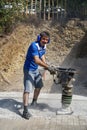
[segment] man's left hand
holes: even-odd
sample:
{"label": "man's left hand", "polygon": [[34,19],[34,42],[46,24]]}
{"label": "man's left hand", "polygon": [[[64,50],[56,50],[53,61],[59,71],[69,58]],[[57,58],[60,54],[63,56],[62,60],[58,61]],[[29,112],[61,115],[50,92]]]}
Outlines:
{"label": "man's left hand", "polygon": [[50,73],[51,74],[56,74],[55,67],[53,66],[49,66],[47,69]]}

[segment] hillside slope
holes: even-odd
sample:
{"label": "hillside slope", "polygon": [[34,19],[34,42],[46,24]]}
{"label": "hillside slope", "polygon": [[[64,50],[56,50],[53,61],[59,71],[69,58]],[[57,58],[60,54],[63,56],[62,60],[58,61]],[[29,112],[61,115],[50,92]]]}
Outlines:
{"label": "hillside slope", "polygon": [[[12,34],[8,35],[9,36],[0,37],[0,90],[2,91],[9,90],[7,91],[14,90],[19,90],[23,89],[21,87],[23,75],[22,70],[25,57],[29,45],[32,41],[36,40],[37,36],[41,31],[46,30],[50,32],[51,38],[51,42],[47,47],[47,53],[46,55],[47,61],[56,65],[62,65],[64,61],[64,60],[71,51],[74,46],[76,46],[80,45],[80,47],[77,51],[77,55],[75,55],[76,58],[80,57],[82,55],[82,47],[80,43],[83,38],[85,42],[85,44],[87,43],[87,39],[86,38],[84,39],[85,36],[87,36],[87,35],[83,29],[82,28],[83,23],[77,20],[71,20],[65,25],[67,26],[60,26],[59,24],[48,22],[41,24],[37,27],[32,24],[18,24],[20,25],[16,28],[15,29]],[[84,47],[83,51],[85,51],[85,53],[83,55],[87,56],[87,48],[85,47]],[[16,84],[16,82],[17,80],[18,84]],[[19,85],[19,82],[21,82],[20,85]],[[12,84],[13,86],[12,88]],[[74,52],[73,53],[74,55]]]}

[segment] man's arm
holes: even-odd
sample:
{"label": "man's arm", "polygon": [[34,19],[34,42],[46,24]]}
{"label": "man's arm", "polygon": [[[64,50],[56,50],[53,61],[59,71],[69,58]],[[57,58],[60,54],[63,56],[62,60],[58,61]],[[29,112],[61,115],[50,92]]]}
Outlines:
{"label": "man's arm", "polygon": [[41,59],[45,64],[46,62],[44,54],[41,58]]}
{"label": "man's arm", "polygon": [[45,62],[45,57],[43,55],[42,60],[37,56],[34,56],[34,59],[35,63],[45,68],[48,68],[48,66]]}

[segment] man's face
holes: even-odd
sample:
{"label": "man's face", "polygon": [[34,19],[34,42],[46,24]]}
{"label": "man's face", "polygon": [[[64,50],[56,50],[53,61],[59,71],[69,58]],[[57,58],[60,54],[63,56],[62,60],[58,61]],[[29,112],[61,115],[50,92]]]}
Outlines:
{"label": "man's face", "polygon": [[43,46],[48,43],[49,39],[48,37],[44,36],[43,36],[40,41],[41,45]]}

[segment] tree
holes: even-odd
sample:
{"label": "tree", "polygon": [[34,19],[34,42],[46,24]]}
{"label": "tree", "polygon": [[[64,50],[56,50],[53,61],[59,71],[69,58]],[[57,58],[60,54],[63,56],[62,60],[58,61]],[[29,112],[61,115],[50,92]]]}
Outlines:
{"label": "tree", "polygon": [[87,0],[67,0],[67,12],[69,17],[82,17],[80,16],[84,15],[84,11],[83,8],[85,8],[86,16],[87,14]]}
{"label": "tree", "polygon": [[13,26],[16,22],[19,18],[20,19],[23,9],[23,0],[6,0],[8,1],[4,0],[1,0],[0,3],[0,33],[5,32],[3,33],[7,33],[11,31]]}

